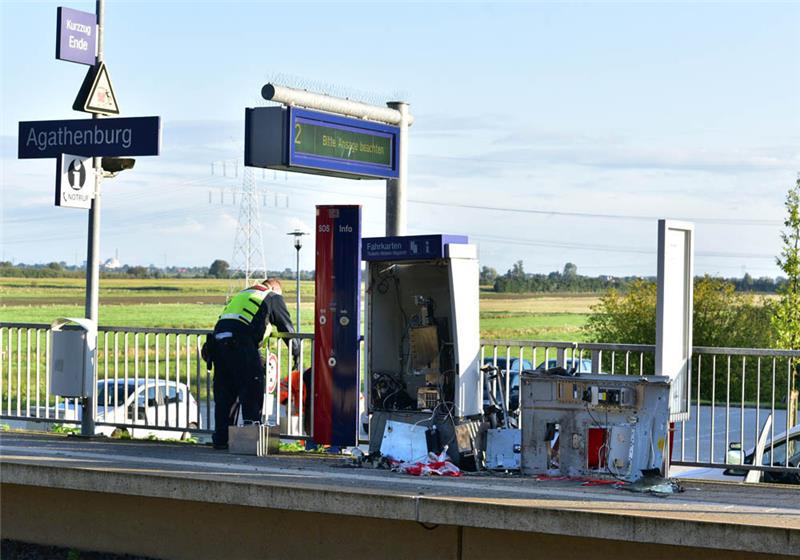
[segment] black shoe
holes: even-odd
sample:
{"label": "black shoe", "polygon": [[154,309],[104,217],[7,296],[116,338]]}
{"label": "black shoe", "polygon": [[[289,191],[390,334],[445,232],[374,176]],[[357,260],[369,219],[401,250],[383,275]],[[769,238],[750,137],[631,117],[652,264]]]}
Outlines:
{"label": "black shoe", "polygon": [[229,447],[227,443],[214,443],[213,445],[213,449],[218,450],[228,450]]}

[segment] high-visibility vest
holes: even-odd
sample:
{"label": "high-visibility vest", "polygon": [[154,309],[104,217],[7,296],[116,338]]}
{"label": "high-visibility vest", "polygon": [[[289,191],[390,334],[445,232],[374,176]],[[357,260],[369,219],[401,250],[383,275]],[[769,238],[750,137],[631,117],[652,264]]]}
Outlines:
{"label": "high-visibility vest", "polygon": [[229,319],[237,320],[249,326],[265,299],[272,290],[268,288],[260,286],[255,286],[244,290],[235,295],[226,306],[218,320]]}

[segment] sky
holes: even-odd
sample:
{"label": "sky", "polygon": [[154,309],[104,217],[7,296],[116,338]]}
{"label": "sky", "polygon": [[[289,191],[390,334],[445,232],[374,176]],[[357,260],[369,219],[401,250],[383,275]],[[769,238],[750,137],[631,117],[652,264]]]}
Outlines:
{"label": "sky", "polygon": [[[481,264],[504,272],[521,259],[527,272],[551,272],[572,261],[582,275],[656,275],[657,219],[682,219],[695,223],[695,270],[697,274],[776,276],[785,197],[800,168],[800,2],[380,3],[106,1],[105,60],[123,116],[161,115],[163,126],[161,156],[137,158],[136,168],[103,183],[100,254],[131,265],[206,266],[219,257],[231,262],[241,198],[244,108],[262,105],[261,87],[270,80],[380,104],[399,98],[409,102],[415,121],[409,132],[408,234],[462,233],[478,246]],[[87,211],[53,206],[55,160],[16,158],[18,121],[84,118],[71,107],[88,67],[55,59],[55,18],[58,4],[93,13],[95,2],[0,1],[0,163],[2,220],[0,261],[81,263],[86,257]],[[317,204],[362,204],[362,235],[381,236],[385,230],[385,183],[258,170],[254,171],[268,269],[295,268],[295,249],[286,233],[296,229],[313,232]],[[306,237],[300,267],[314,269],[313,237]]]}

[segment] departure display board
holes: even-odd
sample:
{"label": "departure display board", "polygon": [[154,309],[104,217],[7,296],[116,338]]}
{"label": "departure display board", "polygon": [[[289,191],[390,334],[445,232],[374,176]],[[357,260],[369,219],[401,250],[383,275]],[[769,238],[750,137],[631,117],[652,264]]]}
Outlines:
{"label": "departure display board", "polygon": [[245,121],[245,165],[270,169],[356,179],[389,179],[398,177],[399,128],[392,125],[293,107],[262,107],[246,110]]}
{"label": "departure display board", "polygon": [[291,108],[289,122],[290,139],[289,166],[302,166],[363,175],[379,178],[397,177],[397,141],[399,129],[393,126],[296,108]]}
{"label": "departure display board", "polygon": [[294,138],[295,152],[300,153],[350,161],[364,162],[391,167],[391,136],[378,133],[364,133],[351,128],[323,124],[309,119],[297,118],[294,124]]}

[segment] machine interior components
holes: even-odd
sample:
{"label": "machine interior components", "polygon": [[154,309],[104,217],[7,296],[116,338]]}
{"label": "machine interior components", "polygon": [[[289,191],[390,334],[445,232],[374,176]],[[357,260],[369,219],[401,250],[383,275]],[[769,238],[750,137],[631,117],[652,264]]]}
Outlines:
{"label": "machine interior components", "polygon": [[661,467],[666,449],[669,419],[669,379],[661,376],[589,375],[569,377],[541,374],[522,374],[522,470],[524,474],[539,474],[611,477],[627,481],[638,480],[643,470]]}
{"label": "machine interior components", "polygon": [[427,235],[406,237],[364,238],[361,255],[366,262],[366,368],[369,374],[370,451],[381,450],[387,422],[407,422],[436,430],[438,445],[428,433],[432,447],[446,447],[454,463],[458,464],[462,457],[476,457],[474,438],[456,437],[460,425],[481,419],[482,411],[479,365],[480,343],[479,336],[478,265],[476,248],[460,236]]}

